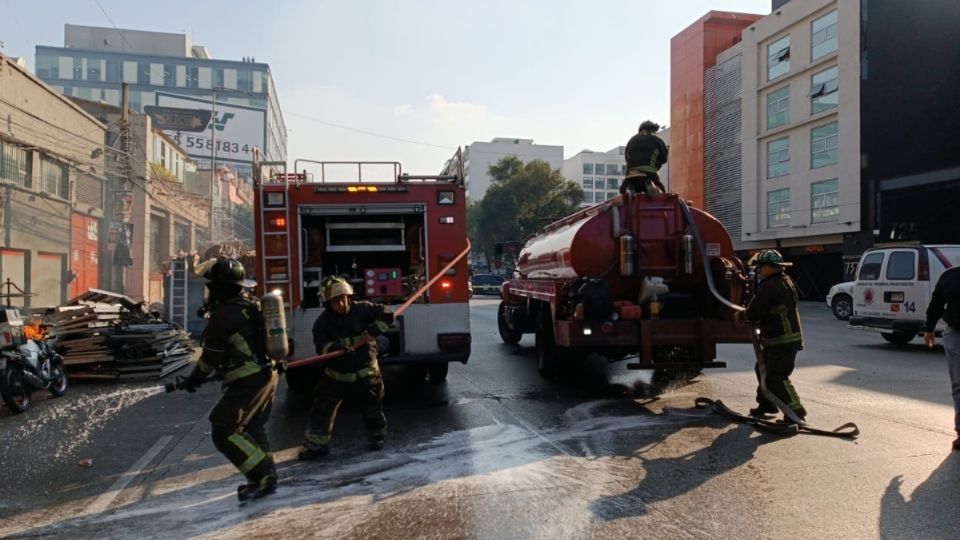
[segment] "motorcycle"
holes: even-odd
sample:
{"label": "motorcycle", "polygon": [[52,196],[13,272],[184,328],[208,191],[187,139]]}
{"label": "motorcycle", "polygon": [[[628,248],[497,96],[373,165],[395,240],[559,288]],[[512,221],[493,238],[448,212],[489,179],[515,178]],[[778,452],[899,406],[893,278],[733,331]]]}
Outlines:
{"label": "motorcycle", "polygon": [[23,344],[11,346],[0,350],[0,397],[10,410],[15,413],[22,413],[30,407],[31,396],[35,391],[46,390],[56,397],[64,395],[69,385],[63,359],[44,338],[45,332],[41,332],[39,339],[26,339]]}

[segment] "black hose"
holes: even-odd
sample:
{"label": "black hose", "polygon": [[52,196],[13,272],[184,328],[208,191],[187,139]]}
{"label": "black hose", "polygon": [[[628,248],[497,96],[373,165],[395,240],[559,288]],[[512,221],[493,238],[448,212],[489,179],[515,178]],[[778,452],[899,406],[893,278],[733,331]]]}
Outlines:
{"label": "black hose", "polygon": [[697,247],[700,253],[703,267],[709,290],[718,301],[735,311],[745,311],[745,307],[733,303],[721,295],[716,288],[708,260],[704,243],[691,212],[685,201],[678,196],[677,200],[684,214]]}

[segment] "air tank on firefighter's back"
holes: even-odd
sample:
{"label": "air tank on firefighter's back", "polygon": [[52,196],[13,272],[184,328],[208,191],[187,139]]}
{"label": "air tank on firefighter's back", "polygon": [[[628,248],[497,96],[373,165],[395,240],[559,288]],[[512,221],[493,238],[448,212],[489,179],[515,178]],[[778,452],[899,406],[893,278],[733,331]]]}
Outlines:
{"label": "air tank on firefighter's back", "polygon": [[694,240],[687,216],[693,219],[703,242],[703,250],[712,264],[714,257],[728,266],[736,261],[731,238],[721,223],[704,211],[687,206],[689,213],[685,212],[677,194],[666,194],[653,198],[642,196],[618,197],[578,212],[548,226],[524,246],[518,258],[518,272],[526,279],[573,280],[583,277],[600,278],[608,283],[614,298],[636,299],[644,277],[660,277],[668,282],[672,291],[707,291],[708,285],[703,269],[701,250]]}

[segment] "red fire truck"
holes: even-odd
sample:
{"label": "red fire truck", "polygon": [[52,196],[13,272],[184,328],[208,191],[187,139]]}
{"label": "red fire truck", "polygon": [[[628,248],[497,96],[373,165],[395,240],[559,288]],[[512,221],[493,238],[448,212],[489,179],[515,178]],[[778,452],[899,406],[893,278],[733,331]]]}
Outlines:
{"label": "red fire truck", "polygon": [[[327,162],[301,159],[294,162],[295,172],[287,172],[285,162],[257,162],[254,169],[257,294],[278,290],[286,302],[288,332],[293,341],[293,360],[315,355],[311,328],[323,309],[317,293],[324,277],[335,275],[348,279],[355,289],[355,298],[391,305],[403,304],[467,246],[465,189],[460,149],[438,175],[411,175],[403,172],[400,162]],[[446,378],[450,361],[466,363],[470,354],[470,339],[467,260],[465,256],[410,306],[386,334],[391,346],[382,355],[380,365],[405,364],[414,379],[441,382]],[[287,382],[295,391],[309,391],[323,366],[313,365],[288,370]]]}

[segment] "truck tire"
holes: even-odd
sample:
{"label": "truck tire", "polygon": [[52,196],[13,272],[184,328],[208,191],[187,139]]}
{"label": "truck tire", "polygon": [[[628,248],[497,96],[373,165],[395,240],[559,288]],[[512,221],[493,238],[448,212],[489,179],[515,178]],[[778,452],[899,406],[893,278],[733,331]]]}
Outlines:
{"label": "truck tire", "polygon": [[553,380],[566,376],[570,370],[572,352],[570,348],[558,346],[555,339],[553,323],[548,307],[542,313],[535,336],[535,343],[538,371],[544,379]]}
{"label": "truck tire", "polygon": [[905,345],[912,341],[916,335],[915,333],[900,331],[894,331],[892,332],[882,332],[881,335],[884,339],[890,343],[897,345]]}
{"label": "truck tire", "polygon": [[506,305],[502,300],[498,308],[497,319],[499,335],[504,343],[511,345],[517,345],[523,336],[522,332],[511,329],[507,324],[506,317]]}
{"label": "truck tire", "polygon": [[438,362],[440,363],[435,363],[428,366],[428,376],[430,384],[439,384],[445,382],[447,378],[449,367],[449,362]]}

